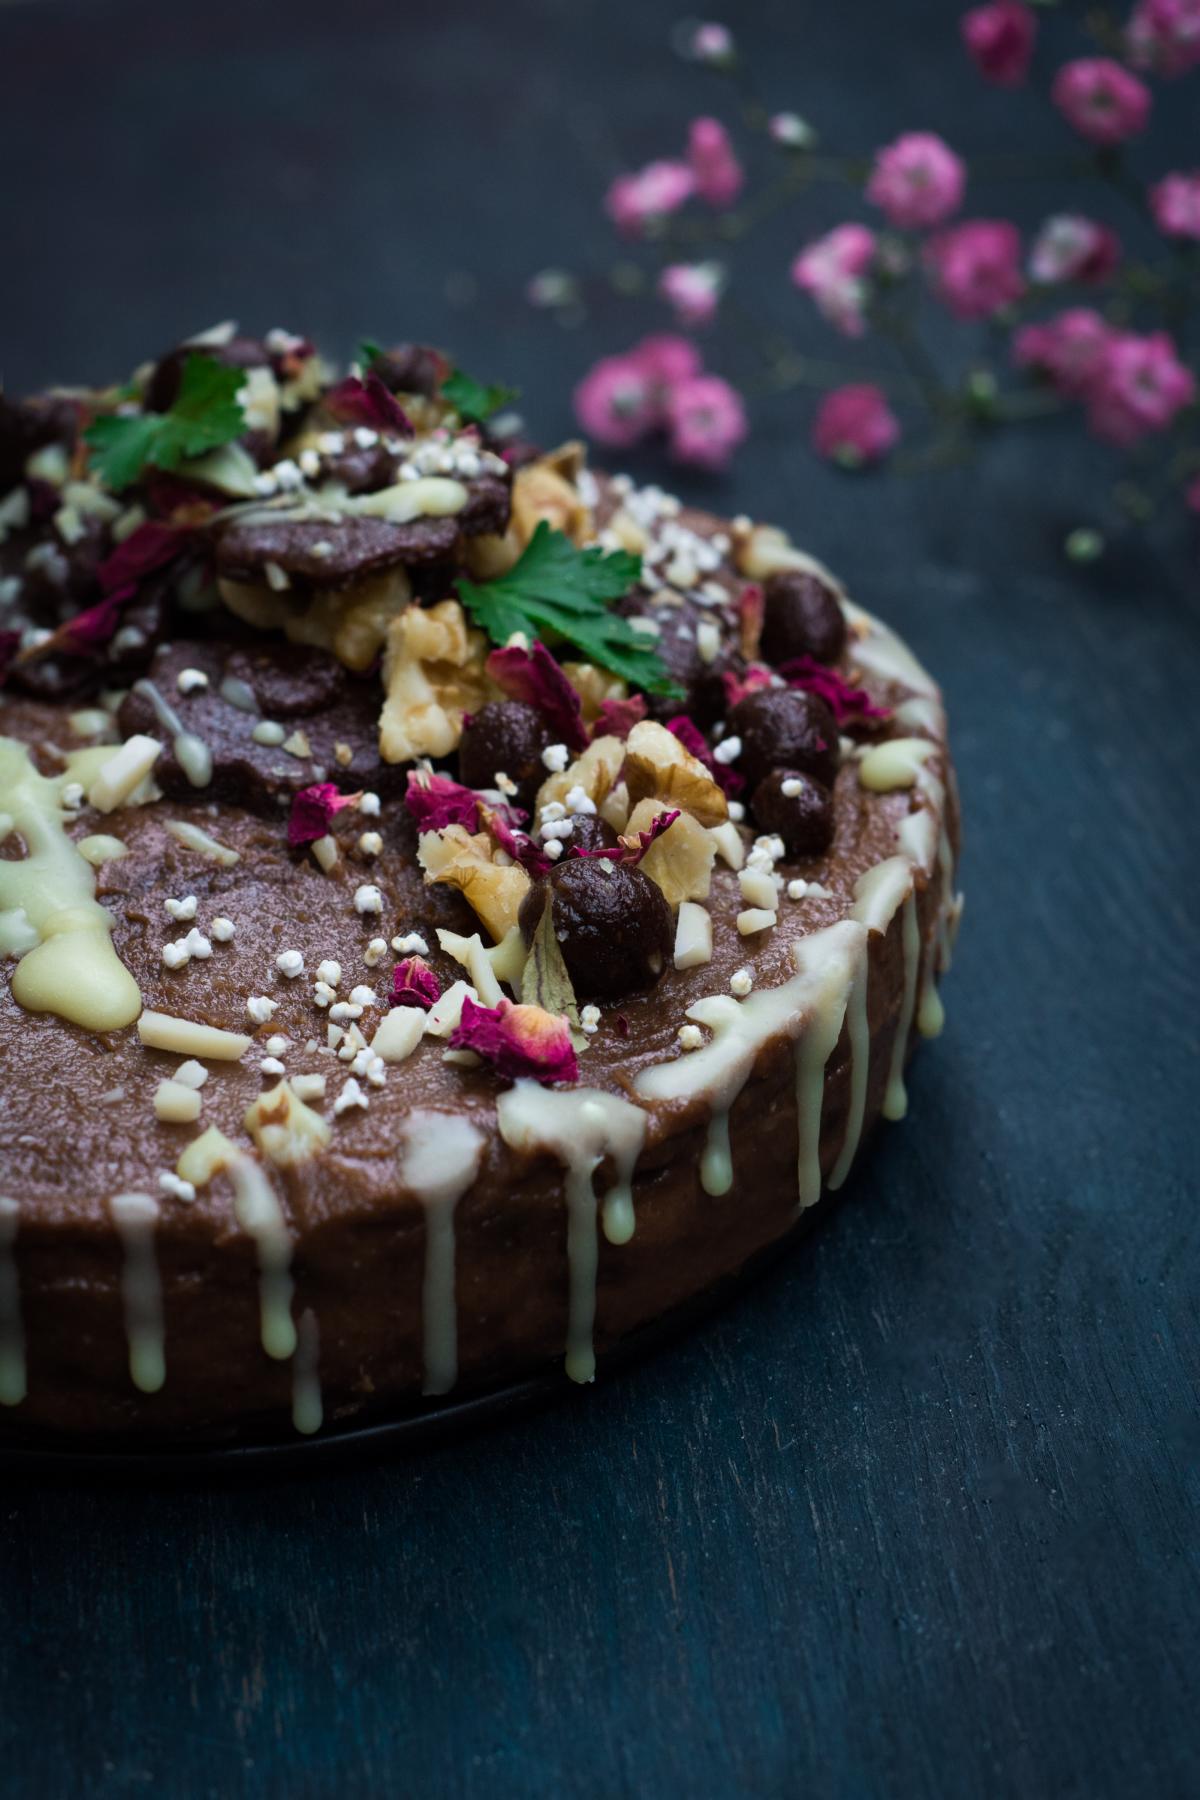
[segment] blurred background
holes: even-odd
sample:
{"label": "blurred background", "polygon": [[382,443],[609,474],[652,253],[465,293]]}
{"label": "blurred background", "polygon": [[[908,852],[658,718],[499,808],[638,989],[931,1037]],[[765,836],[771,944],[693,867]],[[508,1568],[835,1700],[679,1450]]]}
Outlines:
{"label": "blurred background", "polygon": [[[559,1795],[1180,1795],[1200,1790],[1195,1722],[1197,1353],[1195,846],[1190,820],[1197,737],[1190,679],[1200,667],[1194,542],[1183,524],[1167,535],[1118,533],[1105,559],[1085,569],[1062,560],[1064,535],[1106,511],[1114,457],[1065,424],[1002,434],[970,468],[850,477],[816,460],[807,443],[814,395],[751,401],[752,436],[725,477],[620,459],[718,509],[781,522],[905,634],[945,685],[965,801],[967,907],[943,1039],[916,1059],[909,1121],[883,1135],[845,1203],[809,1244],[711,1323],[648,1364],[538,1417],[414,1458],[273,1485],[81,1493],[26,1481],[0,1493],[4,1611],[0,1753],[20,1793],[395,1793]],[[677,147],[695,113],[733,117],[723,82],[672,54],[679,0],[465,0],[439,7],[392,1],[1,0],[0,374],[14,393],[57,381],[106,381],[217,319],[296,329],[345,360],[362,335],[450,346],[473,375],[518,384],[531,433],[547,444],[574,433],[570,389],[594,359],[667,322],[658,302],[619,299],[606,274],[629,257],[600,209],[612,177]],[[951,0],[743,0],[726,16],[774,106],[801,111],[833,146],[865,155],[904,129],[933,128],[970,153],[1063,152],[1068,136],[1044,98],[1048,70],[1081,50],[1078,7],[1043,8],[1038,86],[1012,94],[986,88],[965,61]],[[739,254],[743,292],[816,356],[836,342],[786,276],[799,244],[847,214],[847,196],[823,189]],[[1198,161],[1194,88],[1159,85],[1153,172]],[[1079,193],[1015,180],[972,185],[970,210],[1032,224]],[[583,306],[560,326],[524,298],[529,277],[549,265],[590,273]],[[937,355],[981,340],[929,319]],[[742,349],[719,330],[708,357],[729,374]]]}

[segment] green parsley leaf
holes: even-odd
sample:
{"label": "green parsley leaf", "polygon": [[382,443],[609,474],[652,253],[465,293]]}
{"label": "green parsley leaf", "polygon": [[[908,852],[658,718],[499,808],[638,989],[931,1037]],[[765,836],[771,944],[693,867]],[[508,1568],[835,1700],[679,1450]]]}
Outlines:
{"label": "green parsley leaf", "polygon": [[84,434],[93,453],[92,464],[109,488],[118,492],[136,481],[148,465],[171,471],[187,458],[204,454],[233,440],[245,430],[246,418],[237,397],[246,377],[244,370],[227,366],[199,353],[191,353],[185,363],[177,395],[168,412],[123,416],[115,414],[96,417]]}
{"label": "green parsley leaf", "polygon": [[502,407],[517,398],[519,390],[511,387],[479,383],[460,369],[455,368],[442,382],[440,394],[464,420],[483,424]]}
{"label": "green parsley leaf", "polygon": [[375,362],[384,355],[383,348],[373,341],[365,338],[358,343],[357,360],[365,372],[369,372]]}
{"label": "green parsley leaf", "polygon": [[641,558],[622,550],[606,553],[596,546],[578,550],[563,532],[552,530],[543,519],[517,563],[503,575],[481,585],[461,578],[457,587],[464,608],[497,645],[503,646],[516,631],[531,639],[564,640],[580,651],[585,659],[618,674],[639,689],[673,698],[684,698],[684,691],[675,684],[655,651],[624,617],[608,610],[608,603],[624,596],[641,574]]}

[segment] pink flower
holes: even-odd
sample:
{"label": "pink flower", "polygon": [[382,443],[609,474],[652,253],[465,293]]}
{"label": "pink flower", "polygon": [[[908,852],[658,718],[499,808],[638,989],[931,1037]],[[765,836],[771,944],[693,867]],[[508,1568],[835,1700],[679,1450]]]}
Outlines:
{"label": "pink flower", "polygon": [[881,459],[899,439],[900,427],[882,391],[873,384],[854,384],[832,390],[822,400],[813,425],[813,443],[819,454],[848,468],[855,468]]}
{"label": "pink flower", "polygon": [[574,409],[581,428],[601,444],[623,448],[634,444],[652,428],[657,419],[657,407],[652,384],[642,363],[632,354],[604,358],[597,362],[574,389]]}
{"label": "pink flower", "polygon": [[1089,392],[1102,374],[1113,334],[1110,326],[1096,311],[1085,308],[1073,308],[1043,322],[1026,326],[1016,333],[1013,342],[1013,358],[1016,365],[1031,368],[1046,377],[1057,391],[1069,398],[1081,397]]}
{"label": "pink flower", "polygon": [[629,236],[641,236],[649,223],[675,212],[695,191],[696,181],[691,169],[684,162],[660,160],[651,163],[635,173],[618,177],[609,188],[604,201],[605,209],[619,230]]}
{"label": "pink flower", "polygon": [[737,197],[743,185],[744,174],[735,154],[726,128],[717,119],[701,117],[692,121],[689,131],[687,155],[696,193],[709,205],[718,208],[729,207]]}
{"label": "pink flower", "polygon": [[1137,67],[1152,70],[1161,76],[1169,78],[1183,74],[1200,62],[1200,0],[1139,0],[1128,23],[1126,35],[1130,59]]}
{"label": "pink flower", "polygon": [[865,226],[849,223],[837,227],[805,247],[792,264],[790,277],[801,290],[810,294],[822,316],[848,336],[861,336],[865,328],[864,310],[868,290],[864,277],[872,262],[876,251],[876,235]]}
{"label": "pink flower", "polygon": [[990,317],[1023,294],[1025,284],[1020,271],[1021,245],[1018,229],[1008,221],[971,220],[949,229],[930,240],[926,248],[926,262],[932,274],[937,295],[955,316],[964,319],[980,319]]}
{"label": "pink flower", "polygon": [[1151,106],[1151,95],[1145,84],[1118,63],[1108,58],[1084,58],[1066,64],[1057,73],[1051,91],[1051,98],[1067,120],[1082,136],[1099,145],[1119,144],[1140,132],[1146,124]]}
{"label": "pink flower", "polygon": [[1147,336],[1118,332],[1111,338],[1102,369],[1089,395],[1088,425],[1098,437],[1124,447],[1170,425],[1178,412],[1195,400],[1196,382],[1192,372],[1179,361],[1172,338],[1164,331]]}
{"label": "pink flower", "polygon": [[671,453],[679,460],[714,470],[725,467],[733,451],[747,435],[747,421],[741,397],[727,382],[713,375],[697,375],[672,387],[666,398],[666,419],[670,434]]}
{"label": "pink flower", "polygon": [[658,281],[658,292],[674,309],[680,325],[694,328],[710,323],[716,314],[724,274],[719,265],[710,262],[697,264],[673,264],[664,269]]}
{"label": "pink flower", "polygon": [[1038,24],[1029,7],[1018,0],[990,0],[966,12],[960,24],[964,43],[978,70],[986,79],[998,85],[1018,85],[1026,78],[1032,55]]}
{"label": "pink flower", "polygon": [[688,339],[672,333],[659,333],[642,338],[629,353],[661,401],[667,389],[677,383],[689,380],[701,372],[702,359],[695,345]]}
{"label": "pink flower", "polygon": [[1120,241],[1110,229],[1081,215],[1062,214],[1049,217],[1039,230],[1030,255],[1029,270],[1033,280],[1043,283],[1074,281],[1090,283],[1102,281],[1114,270],[1120,258]]}
{"label": "pink flower", "polygon": [[1200,170],[1189,172],[1171,172],[1150,190],[1150,203],[1157,225],[1166,235],[1200,239]]}
{"label": "pink flower", "polygon": [[869,200],[881,207],[892,226],[907,229],[920,229],[940,224],[960,207],[965,189],[966,172],[964,163],[938,135],[915,131],[903,135],[877,153],[866,193]]}
{"label": "pink flower", "polygon": [[728,27],[718,22],[702,22],[693,27],[685,42],[685,53],[694,60],[717,65],[730,61],[735,53],[733,36]]}

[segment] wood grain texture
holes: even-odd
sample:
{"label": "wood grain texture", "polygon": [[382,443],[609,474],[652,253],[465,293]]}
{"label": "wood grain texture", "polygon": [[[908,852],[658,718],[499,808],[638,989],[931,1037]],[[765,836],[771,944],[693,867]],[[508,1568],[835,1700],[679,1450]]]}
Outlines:
{"label": "wood grain texture", "polygon": [[[884,1133],[837,1214],[718,1318],[645,1365],[547,1412],[414,1457],[287,1480],[152,1491],[9,1482],[0,1494],[0,1781],[20,1796],[436,1795],[449,1800],[577,1796],[1180,1796],[1200,1790],[1197,1722],[1197,969],[1194,804],[1198,638],[1194,563],[1130,545],[1089,577],[1065,572],[1053,548],[1111,474],[1109,460],[1063,431],[998,443],[986,467],[910,483],[848,481],[811,465],[800,402],[767,416],[729,484],[685,483],[694,498],[783,520],[901,630],[945,681],[964,794],[968,907],[942,1041],[917,1058],[907,1123]],[[614,19],[599,3],[448,7],[436,20],[361,0],[273,9],[213,0],[203,9],[43,4],[0,9],[0,62],[12,75],[1,128],[9,166],[0,313],[9,384],[111,375],[180,332],[233,312],[255,327],[293,323],[347,348],[361,331],[456,339],[470,368],[519,380],[546,439],[569,432],[568,383],[630,326],[600,293],[581,331],[546,328],[517,299],[522,278],[544,263],[611,258],[595,195],[618,165],[662,152],[721,90],[675,77],[662,48],[675,5],[649,0]],[[1064,141],[1034,100],[980,92],[962,66],[946,6],[804,8],[758,0],[737,8],[740,35],[770,56],[775,104],[795,104],[856,149],[930,121],[990,148]],[[799,237],[841,218],[846,201],[819,194],[754,265],[781,318],[797,315],[782,273]],[[1161,91],[1176,164],[1192,159],[1179,90]],[[478,298],[447,321],[446,274],[472,275]],[[1026,188],[979,195],[984,210],[1036,205]],[[1045,22],[1050,61],[1072,49],[1065,22]]]}

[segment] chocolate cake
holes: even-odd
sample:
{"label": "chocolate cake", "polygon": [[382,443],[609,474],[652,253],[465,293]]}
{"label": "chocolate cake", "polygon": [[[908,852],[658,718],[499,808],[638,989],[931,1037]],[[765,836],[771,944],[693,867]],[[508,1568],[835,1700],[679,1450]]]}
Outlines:
{"label": "chocolate cake", "polygon": [[302,338],[220,328],[175,348],[120,387],[0,401],[0,1404],[0,1441],[248,1441],[393,1416],[555,1366],[586,1382],[602,1356],[782,1242],[825,1192],[842,1188],[875,1120],[904,1115],[906,1056],[942,1023],[938,988],[958,924],[956,794],[938,689],[905,646],[778,528],[691,510],[666,492],[589,470],[577,444],[542,455],[518,437],[503,398],[427,347],[366,347],[341,380]]}

